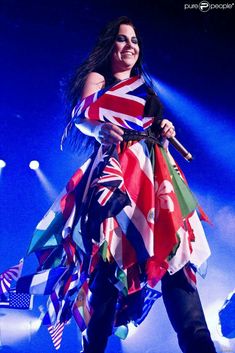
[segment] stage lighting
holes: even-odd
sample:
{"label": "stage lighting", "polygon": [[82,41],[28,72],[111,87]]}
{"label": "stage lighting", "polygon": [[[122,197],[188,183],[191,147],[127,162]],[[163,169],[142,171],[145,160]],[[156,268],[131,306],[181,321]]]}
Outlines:
{"label": "stage lighting", "polygon": [[207,323],[210,330],[211,336],[214,342],[215,342],[219,345],[219,349],[223,352],[227,351],[228,352],[232,352],[231,341],[227,338],[223,336],[221,331],[219,319],[219,315],[218,314],[223,304],[223,300],[217,299],[212,303],[205,308],[205,315],[207,318]]}
{"label": "stage lighting", "polygon": [[4,168],[6,166],[6,162],[4,160],[0,160],[0,169]]}
{"label": "stage lighting", "polygon": [[169,85],[159,80],[153,78],[154,85],[159,93],[160,99],[172,114],[181,121],[182,125],[187,129],[189,138],[191,133],[198,132],[198,135],[203,143],[204,152],[202,150],[198,153],[202,154],[203,152],[219,159],[219,163],[224,165],[228,171],[228,167],[232,173],[235,167],[235,159],[230,157],[234,152],[234,134],[235,132],[234,125],[225,120],[225,113],[221,111],[213,111],[199,102]]}
{"label": "stage lighting", "polygon": [[[52,202],[54,202],[58,195],[57,191],[55,190],[53,186],[50,182],[46,176],[40,168],[34,168],[35,172],[35,174],[38,178],[41,183],[47,194],[50,198]],[[37,161],[33,161],[30,163],[35,162],[37,162],[39,167],[39,163]]]}
{"label": "stage lighting", "polygon": [[32,337],[39,329],[42,321],[39,318],[35,317],[31,314],[26,313],[19,310],[8,311],[10,309],[3,309],[5,314],[5,315],[0,317],[0,332],[1,334],[0,349],[1,352],[1,346],[8,346],[12,348],[21,346],[28,347],[31,341]]}
{"label": "stage lighting", "polygon": [[30,321],[30,325],[31,333],[36,333],[39,329],[42,323],[42,320],[39,318],[34,318]]}
{"label": "stage lighting", "polygon": [[129,338],[135,335],[137,331],[138,328],[139,327],[135,326],[132,322],[128,324],[128,336]]}
{"label": "stage lighting", "polygon": [[39,167],[39,162],[36,160],[32,160],[29,164],[29,168],[33,170],[37,170]]}

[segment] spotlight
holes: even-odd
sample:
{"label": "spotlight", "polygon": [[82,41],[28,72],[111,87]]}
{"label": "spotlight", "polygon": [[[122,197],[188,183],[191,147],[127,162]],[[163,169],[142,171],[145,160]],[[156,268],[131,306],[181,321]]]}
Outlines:
{"label": "spotlight", "polygon": [[35,171],[35,176],[37,176],[43,187],[50,198],[52,202],[53,201],[54,202],[58,195],[57,191],[55,190],[53,186],[47,178],[45,174],[43,172],[39,167],[39,162],[35,160],[30,162],[29,167]]}
{"label": "spotlight", "polygon": [[3,309],[7,311],[5,316],[0,317],[0,329],[1,335],[0,348],[0,352],[3,345],[4,346],[8,346],[12,348],[10,351],[12,352],[16,350],[14,348],[21,346],[28,347],[31,341],[33,336],[39,329],[41,325],[41,320],[36,317],[32,316],[32,314],[22,312],[19,310]]}
{"label": "spotlight", "polygon": [[6,162],[4,160],[0,160],[0,169],[4,168],[6,166]]}
{"label": "spotlight", "polygon": [[231,349],[231,340],[223,336],[222,337],[221,329],[219,323],[219,318],[218,313],[221,308],[223,304],[223,300],[217,299],[217,300],[213,302],[206,309],[205,307],[205,312],[207,319],[207,323],[209,327],[213,341],[218,343],[221,352],[229,351],[233,351]]}
{"label": "spotlight", "polygon": [[[199,138],[201,137],[201,141],[203,144],[204,153],[209,155],[209,152],[214,157],[219,158],[220,164],[225,163],[226,170],[232,173],[234,172],[235,163],[231,156],[234,150],[234,133],[235,133],[233,124],[226,123],[224,116],[224,112],[216,111],[217,112],[211,111],[209,109],[178,90],[158,80],[153,79],[154,84],[158,90],[160,98],[165,105],[174,116],[181,120],[183,125],[187,128],[189,136],[190,136],[191,131],[201,131],[203,125],[203,134],[198,134]],[[219,136],[223,136],[223,143],[215,143]],[[199,153],[203,154],[202,149]],[[206,135],[206,139],[202,137]]]}
{"label": "spotlight", "polygon": [[129,334],[128,332],[128,337],[134,336],[138,328],[137,329],[137,325],[136,327],[132,322],[128,324],[128,328]]}
{"label": "spotlight", "polygon": [[32,160],[29,164],[29,168],[33,170],[37,170],[39,167],[39,162],[36,160]]}
{"label": "spotlight", "polygon": [[38,331],[42,323],[42,320],[39,318],[34,318],[30,321],[29,325],[30,323],[30,328],[32,333],[34,333]]}

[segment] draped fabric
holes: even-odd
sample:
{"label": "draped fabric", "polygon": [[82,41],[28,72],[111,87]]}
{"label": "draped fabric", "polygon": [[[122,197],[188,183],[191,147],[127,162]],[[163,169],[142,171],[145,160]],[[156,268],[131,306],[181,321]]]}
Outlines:
{"label": "draped fabric", "polygon": [[[45,320],[47,325],[54,325],[62,321],[67,322],[72,315],[84,330],[93,312],[89,304],[89,289],[100,258],[114,268],[110,280],[118,289],[122,296],[131,296],[149,286],[153,288],[166,272],[173,274],[190,262],[196,269],[209,257],[210,251],[197,212],[197,202],[188,187],[184,176],[171,163],[166,150],[158,144],[149,144],[144,139],[115,146],[106,146],[98,145],[93,138],[94,148],[93,153],[73,175],[64,190],[37,226],[29,248],[29,253],[35,252],[39,260],[40,270],[51,268],[67,267],[67,271],[57,282],[49,299],[48,312]],[[147,91],[147,87],[142,77],[136,76],[118,83],[109,88],[100,91],[84,99],[74,108],[71,121],[65,131],[63,142],[73,132],[77,125],[86,119],[104,122],[110,122],[126,129],[144,131],[152,125],[154,117],[143,117]]]}

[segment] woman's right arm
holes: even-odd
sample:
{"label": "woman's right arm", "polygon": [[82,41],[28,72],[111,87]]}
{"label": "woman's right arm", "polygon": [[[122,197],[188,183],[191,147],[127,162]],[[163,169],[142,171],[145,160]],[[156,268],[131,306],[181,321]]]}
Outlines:
{"label": "woman's right arm", "polygon": [[[75,123],[76,127],[83,133],[89,136],[93,137],[100,143],[108,145],[112,144],[116,144],[122,141],[123,130],[117,126],[110,123],[103,123],[96,121],[87,120],[85,121],[81,121],[81,123]],[[105,85],[105,81],[104,77],[100,74],[96,72],[89,73],[85,82],[82,94],[82,99],[102,89]]]}

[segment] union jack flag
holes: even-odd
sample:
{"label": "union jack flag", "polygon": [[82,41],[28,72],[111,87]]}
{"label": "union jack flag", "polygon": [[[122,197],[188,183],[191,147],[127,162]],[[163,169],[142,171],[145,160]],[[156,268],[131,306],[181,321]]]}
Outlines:
{"label": "union jack flag", "polygon": [[125,188],[124,183],[123,176],[120,165],[118,161],[118,160],[113,157],[111,157],[108,163],[103,171],[102,175],[97,182],[98,189],[97,190],[97,194],[99,194],[98,201],[101,206],[104,206],[109,201],[113,194],[114,190],[118,187],[118,188],[121,192],[125,192]]}
{"label": "union jack flag", "polygon": [[[48,301],[48,311],[43,320],[43,324],[60,328],[59,324],[68,322],[73,315],[82,331],[86,328],[92,314],[92,309],[89,302],[89,289],[87,279],[98,263],[98,255],[105,259],[111,259],[117,267],[113,278],[109,278],[116,287],[125,294],[134,294],[140,292],[146,282],[153,287],[162,278],[173,258],[181,269],[184,265],[180,256],[179,231],[185,223],[184,219],[196,209],[196,203],[181,176],[174,170],[164,150],[155,144],[151,150],[145,140],[128,143],[122,150],[114,145],[109,147],[96,144],[94,150],[71,179],[64,191],[37,227],[29,252],[47,250],[49,243],[53,250],[43,254],[42,265],[53,265],[59,258],[68,270],[58,281]],[[101,122],[109,122],[121,127],[141,131],[146,129],[152,124],[153,118],[143,117],[147,87],[140,76],[130,78],[94,94],[86,98],[74,108],[72,119],[65,133],[72,127],[77,131],[77,124],[81,123],[82,119],[97,120]],[[139,318],[137,324],[145,318],[158,295],[154,290],[144,292],[138,314],[133,319]],[[76,141],[81,142],[80,151],[84,151],[84,145],[81,141],[87,136],[81,133],[82,137]],[[196,222],[192,226],[193,231],[198,229]],[[61,247],[61,253],[52,251]],[[191,258],[191,251],[187,259],[187,263]],[[146,269],[139,265],[146,263]],[[186,240],[193,242],[192,237]],[[195,251],[195,259],[199,252]],[[190,224],[195,222],[190,218]],[[75,264],[79,261],[79,267]]]}
{"label": "union jack flag", "polygon": [[116,84],[112,88],[107,88],[86,98],[80,102],[75,107],[72,114],[73,120],[75,124],[80,122],[80,119],[86,118],[92,120],[98,120],[102,122],[110,122],[120,127],[142,131],[152,125],[153,117],[143,117],[145,101],[145,98],[147,94],[146,86],[143,78],[139,76],[135,76]]}
{"label": "union jack flag", "polygon": [[100,146],[96,160],[94,163],[94,167],[91,171],[90,185],[86,198],[82,212],[83,218],[81,222],[83,226],[82,230],[84,239],[90,239],[91,234],[94,240],[100,241],[100,227],[102,222],[106,219],[115,215],[126,205],[131,203],[124,184],[122,173],[118,159],[118,155],[114,145],[108,148],[108,151],[105,146]]}

